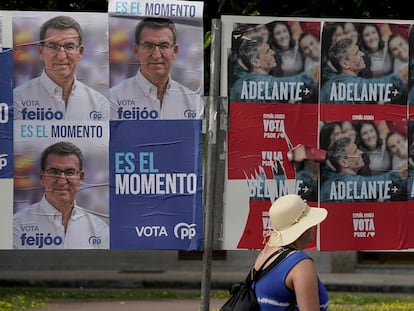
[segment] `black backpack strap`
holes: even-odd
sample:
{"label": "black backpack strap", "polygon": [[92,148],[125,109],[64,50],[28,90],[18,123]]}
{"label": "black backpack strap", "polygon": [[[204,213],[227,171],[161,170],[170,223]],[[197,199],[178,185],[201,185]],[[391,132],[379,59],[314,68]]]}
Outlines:
{"label": "black backpack strap", "polygon": [[[293,248],[284,247],[280,249],[271,254],[264,262],[261,266],[254,274],[254,278],[252,278],[255,282],[260,281],[258,280],[262,277],[269,271],[279,264],[280,261],[286,257],[289,253],[293,251]],[[264,270],[263,267],[269,262],[269,260],[278,254],[280,255]]]}

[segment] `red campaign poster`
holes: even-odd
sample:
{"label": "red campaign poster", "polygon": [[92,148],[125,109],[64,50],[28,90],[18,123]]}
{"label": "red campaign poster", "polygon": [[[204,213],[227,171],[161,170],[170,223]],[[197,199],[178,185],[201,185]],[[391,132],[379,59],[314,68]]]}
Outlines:
{"label": "red campaign poster", "polygon": [[[290,193],[299,193],[310,201],[317,201],[317,196],[311,196],[314,191],[303,189],[317,189],[317,179],[310,183],[304,178],[297,178],[297,172],[302,172],[295,169],[293,163],[289,161],[287,154],[298,141],[306,142],[312,146],[316,146],[317,135],[317,105],[269,104],[245,103],[231,103],[230,110],[230,122],[231,126],[229,130],[228,176],[229,180],[243,180],[247,185],[249,198],[248,202],[249,212],[242,236],[237,244],[237,248],[261,248],[269,226],[267,213],[272,203],[278,197]],[[263,232],[256,229],[263,227]]]}
{"label": "red campaign poster", "polygon": [[352,204],[348,203],[321,203],[321,206],[328,209],[329,216],[320,226],[321,233],[320,238],[321,249],[328,251],[347,250],[382,250],[403,249],[409,247],[409,241],[410,237],[406,234],[409,229],[407,213],[406,202],[382,202],[382,204],[361,202],[359,203],[353,202]]}
{"label": "red campaign poster", "polygon": [[274,175],[278,175],[291,179],[296,178],[295,169],[292,163],[287,159],[287,152],[299,143],[306,143],[316,146],[317,136],[317,105],[269,104],[247,103],[231,103],[230,110],[229,146],[228,161],[229,163],[228,174],[229,179],[243,179],[251,175],[253,176],[255,171],[262,167],[267,177]]}
{"label": "red campaign poster", "polygon": [[410,25],[409,34],[409,79],[408,86],[409,90],[408,95],[408,101],[409,119],[414,119],[414,29],[414,25]]}
{"label": "red campaign poster", "polygon": [[[357,22],[338,23],[331,22],[323,24],[321,49],[322,51],[320,107],[319,150],[326,150],[326,157],[320,168],[320,206],[328,209],[329,217],[321,226],[320,250],[369,250],[402,249],[412,247],[414,242],[408,233],[407,221],[411,213],[407,202],[410,198],[409,190],[408,155],[407,97],[408,91],[408,33],[409,25],[366,22]],[[350,36],[353,32],[357,37]]]}
{"label": "red campaign poster", "polygon": [[223,245],[225,249],[261,249],[271,229],[268,211],[274,200],[283,195],[290,193],[300,194],[304,199],[317,205],[318,176],[310,163],[301,162],[294,166],[292,150],[301,142],[316,149],[317,144],[319,76],[320,60],[320,22],[303,22],[296,20],[281,20],[270,17],[258,18],[247,23],[244,16],[242,22],[235,17],[231,27],[231,46],[228,56],[228,94],[230,102],[229,108],[228,159],[224,224],[224,241]]}

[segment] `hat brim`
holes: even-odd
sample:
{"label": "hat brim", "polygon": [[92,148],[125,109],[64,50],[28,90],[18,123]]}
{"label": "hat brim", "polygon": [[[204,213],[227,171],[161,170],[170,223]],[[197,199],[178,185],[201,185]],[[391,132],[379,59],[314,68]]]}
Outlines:
{"label": "hat brim", "polygon": [[328,211],[323,208],[309,208],[308,213],[301,218],[299,222],[298,222],[286,229],[278,231],[279,235],[277,241],[273,241],[272,245],[277,246],[285,246],[290,244],[297,240],[305,231],[314,226],[320,223],[327,217]]}

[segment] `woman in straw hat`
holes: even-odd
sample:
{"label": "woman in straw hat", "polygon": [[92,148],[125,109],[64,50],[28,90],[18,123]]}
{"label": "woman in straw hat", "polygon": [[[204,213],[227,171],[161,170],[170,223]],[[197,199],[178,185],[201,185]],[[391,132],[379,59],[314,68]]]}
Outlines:
{"label": "woman in straw hat", "polygon": [[[268,271],[254,286],[257,298],[259,302],[261,311],[285,310],[296,298],[295,310],[305,311],[327,310],[329,301],[328,293],[318,277],[313,260],[302,250],[314,240],[315,226],[323,221],[327,215],[327,210],[323,208],[312,208],[298,195],[290,194],[278,198],[270,208],[269,215],[272,225],[272,232],[264,248],[257,257],[254,268],[258,269],[271,254],[280,249],[291,249],[292,251],[275,266]],[[265,268],[270,265],[279,253],[266,264]]]}

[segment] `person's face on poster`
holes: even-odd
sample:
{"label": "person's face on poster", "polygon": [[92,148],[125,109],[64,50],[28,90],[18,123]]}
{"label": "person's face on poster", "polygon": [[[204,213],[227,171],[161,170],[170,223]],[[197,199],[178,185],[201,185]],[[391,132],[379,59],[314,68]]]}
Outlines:
{"label": "person's face on poster", "polygon": [[340,126],[339,125],[335,125],[335,126],[331,133],[330,138],[330,144],[331,144],[339,139],[343,137],[342,130]]}
{"label": "person's face on poster", "polygon": [[354,24],[350,22],[346,22],[343,27],[344,29],[344,34],[347,38],[351,38],[356,45],[358,42],[358,32]]}
{"label": "person's face on poster", "polygon": [[40,171],[40,182],[43,187],[47,201],[55,207],[61,206],[65,206],[68,204],[72,205],[74,201],[77,190],[83,181],[84,173],[80,169],[79,160],[76,155],[64,155],[50,154],[47,158],[46,167]]}
{"label": "person's face on poster", "polygon": [[176,59],[178,51],[178,46],[173,39],[173,34],[169,28],[156,29],[144,28],[141,33],[140,42],[135,45],[135,51],[136,57],[140,64],[141,73],[154,84],[161,81],[165,81],[168,77],[173,61]]}
{"label": "person's face on poster", "polygon": [[361,72],[360,71],[366,67],[366,65],[363,57],[364,53],[361,51],[357,45],[353,44],[348,48],[347,53],[348,56],[346,60],[342,61],[342,66],[343,64],[344,69],[357,73]]}
{"label": "person's face on poster", "polygon": [[344,32],[343,26],[339,24],[337,24],[337,25],[334,32],[333,32],[331,40],[332,41],[332,45],[342,39],[346,38],[346,36]]}
{"label": "person's face on poster", "polygon": [[39,45],[39,50],[40,58],[44,64],[46,72],[50,78],[56,82],[62,81],[62,80],[73,77],[78,63],[81,59],[83,55],[83,47],[79,42],[79,35],[75,29],[70,29],[62,30],[50,28],[46,32],[46,40]]}
{"label": "person's face on poster", "polygon": [[399,156],[400,158],[407,159],[408,157],[408,147],[407,140],[401,135],[397,133],[395,133],[388,138],[387,143],[389,149],[392,154],[395,155]]}
{"label": "person's face on poster", "polygon": [[371,150],[373,150],[375,149],[377,145],[378,137],[375,129],[373,125],[369,124],[365,124],[363,125],[362,126],[360,132],[361,139],[366,146]]}
{"label": "person's face on poster", "polygon": [[369,25],[365,27],[362,33],[362,38],[363,42],[367,49],[368,49],[372,52],[378,51],[379,47],[380,39],[380,35],[377,30],[374,26]]}
{"label": "person's face on poster", "polygon": [[356,132],[354,127],[352,123],[348,121],[344,121],[342,124],[342,136],[345,137],[349,137],[351,140],[351,142],[355,142],[356,140]]}
{"label": "person's face on poster", "polygon": [[278,47],[282,49],[282,50],[286,50],[289,49],[291,39],[290,33],[286,25],[278,23],[273,29],[273,38]]}
{"label": "person's face on poster", "polygon": [[275,52],[271,49],[270,48],[269,44],[265,43],[264,43],[258,47],[258,57],[252,61],[254,67],[257,67],[261,69],[267,73],[271,70],[276,67],[276,62],[274,56]]}
{"label": "person's face on poster", "polygon": [[300,47],[302,51],[304,56],[307,57],[311,58],[312,60],[319,61],[320,57],[320,43],[313,35],[309,34],[302,38],[300,42]]}
{"label": "person's face on poster", "polygon": [[393,56],[394,57],[401,60],[401,61],[408,62],[409,58],[409,47],[408,43],[403,37],[399,36],[395,36],[394,38],[389,41],[389,47],[390,51]]}
{"label": "person's face on poster", "polygon": [[361,154],[362,156],[362,151],[359,149],[355,143],[350,143],[345,149],[346,154],[344,159],[341,160],[342,163],[341,163],[343,167],[351,170],[355,172],[356,172],[365,165],[364,164]]}

